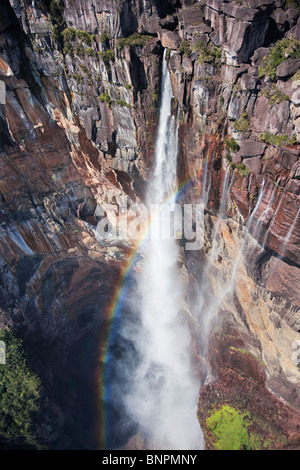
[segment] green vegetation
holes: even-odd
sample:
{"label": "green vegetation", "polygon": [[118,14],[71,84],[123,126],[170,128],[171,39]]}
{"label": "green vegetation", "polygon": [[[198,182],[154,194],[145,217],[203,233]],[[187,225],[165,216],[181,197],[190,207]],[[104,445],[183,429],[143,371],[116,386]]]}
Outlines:
{"label": "green vegetation", "polygon": [[261,65],[258,70],[258,74],[259,78],[265,77],[269,77],[272,81],[276,81],[277,79],[276,71],[278,66],[288,58],[300,58],[300,43],[294,39],[290,39],[284,38],[277,42],[270,52],[268,56],[264,57],[263,61]]}
{"label": "green vegetation", "polygon": [[62,31],[65,29],[66,25],[64,20],[62,16],[62,14],[64,7],[64,1],[62,0],[51,0],[49,8],[50,18],[53,27],[52,30],[52,35],[54,40],[58,42],[61,42],[62,38]]}
{"label": "green vegetation", "polygon": [[152,102],[151,109],[155,109],[158,105],[159,97],[159,90],[156,88],[152,90]]}
{"label": "green vegetation", "polygon": [[74,75],[72,76],[75,81],[76,81],[77,85],[81,84],[81,82],[82,84],[84,80],[83,76],[82,76],[78,73],[74,73],[76,74],[72,74]]}
{"label": "green vegetation", "polygon": [[85,52],[86,52],[87,56],[90,57],[97,57],[97,53],[92,47],[88,47]]}
{"label": "green vegetation", "polygon": [[281,135],[274,135],[268,131],[261,134],[260,133],[259,140],[261,141],[274,146],[279,147],[283,145],[286,145],[291,146],[297,144],[297,140],[296,135],[290,138],[287,134]]}
{"label": "green vegetation", "polygon": [[300,79],[300,70],[298,70],[291,78],[290,80],[294,82],[299,81]]}
{"label": "green vegetation", "polygon": [[[267,365],[261,359],[260,357],[256,356],[255,356],[249,351],[241,348],[237,348],[232,346],[230,348],[231,351],[234,351],[242,353],[247,355],[252,356],[257,360],[259,364],[265,367]],[[273,183],[276,184],[276,182]]]}
{"label": "green vegetation", "polygon": [[251,418],[248,412],[241,412],[234,408],[228,405],[223,405],[221,409],[214,411],[206,420],[207,425],[214,437],[214,445],[217,450],[255,450],[261,447],[261,439],[257,436],[250,433],[248,428],[251,423]]}
{"label": "green vegetation", "polygon": [[234,138],[226,138],[225,140],[226,148],[228,151],[237,152],[241,149],[240,148],[238,144]]}
{"label": "green vegetation", "polygon": [[[81,44],[76,44],[75,51],[80,58],[84,58],[85,52],[89,56],[95,57],[98,54],[93,50],[92,45],[95,41],[96,36],[93,34],[86,31],[76,30],[75,28],[67,27],[62,31],[61,35],[63,40],[64,48],[63,50],[65,54],[69,54],[72,58],[74,55],[74,41],[79,40]],[[90,46],[86,50],[83,44]]]}
{"label": "green vegetation", "polygon": [[243,113],[242,117],[239,119],[234,123],[234,127],[237,132],[244,132],[248,130],[249,130],[250,125],[248,115],[247,113]]}
{"label": "green vegetation", "polygon": [[205,46],[201,40],[195,44],[193,50],[200,52],[199,53],[198,63],[216,63],[214,64],[219,65],[221,64],[222,54],[222,50],[217,47],[211,44]]}
{"label": "green vegetation", "polygon": [[25,355],[22,340],[18,339],[11,331],[0,330],[0,340],[4,341],[6,348],[6,364],[0,365],[0,404],[1,408],[0,419],[0,438],[6,440],[14,438],[22,438],[26,444],[38,447],[37,441],[35,435],[34,428],[41,409],[40,389],[41,387],[40,379],[29,369]]}
{"label": "green vegetation", "polygon": [[102,59],[105,65],[109,65],[110,62],[114,62],[115,60],[115,55],[114,50],[106,50],[108,51],[100,52],[99,51],[99,55]]}
{"label": "green vegetation", "polygon": [[69,27],[66,27],[62,33],[63,38],[65,42],[71,42],[75,41],[76,37],[76,29]]}
{"label": "green vegetation", "polygon": [[120,50],[124,48],[126,46],[134,47],[139,46],[143,47],[149,40],[153,39],[153,37],[149,35],[143,35],[136,32],[129,36],[125,38],[121,38],[117,39],[117,49]]}
{"label": "green vegetation", "polygon": [[90,46],[91,47],[93,42],[95,41],[95,35],[90,33],[86,31],[78,30],[76,30],[76,37],[88,46]]}
{"label": "green vegetation", "polygon": [[104,32],[105,33],[102,33],[99,37],[100,41],[103,43],[104,43],[109,40],[111,39],[110,35],[106,35],[108,34]]}
{"label": "green vegetation", "polygon": [[75,50],[75,54],[79,57],[82,58],[84,58],[85,52],[85,50],[82,44],[76,44]]}
{"label": "green vegetation", "polygon": [[99,97],[100,102],[106,102],[109,108],[111,109],[111,108],[113,101],[110,96],[108,92],[104,92],[106,93],[102,93]]}
{"label": "green vegetation", "polygon": [[89,73],[88,72],[88,67],[87,69],[86,65],[82,64],[80,64],[80,67],[85,74]]}
{"label": "green vegetation", "polygon": [[178,49],[178,52],[184,56],[189,56],[191,53],[190,41],[186,40],[182,42]]}
{"label": "green vegetation", "polygon": [[123,100],[119,99],[118,98],[117,103],[118,105],[124,107],[126,107],[130,109],[133,107],[128,103]]}
{"label": "green vegetation", "polygon": [[283,93],[279,90],[276,88],[275,84],[271,90],[262,90],[262,95],[263,93],[272,104],[279,104],[286,101],[289,101],[289,96]]}
{"label": "green vegetation", "polygon": [[226,158],[229,163],[231,169],[236,170],[240,175],[240,176],[244,177],[248,176],[251,172],[247,166],[243,163],[237,163],[233,162],[232,158],[230,154],[227,154]]}

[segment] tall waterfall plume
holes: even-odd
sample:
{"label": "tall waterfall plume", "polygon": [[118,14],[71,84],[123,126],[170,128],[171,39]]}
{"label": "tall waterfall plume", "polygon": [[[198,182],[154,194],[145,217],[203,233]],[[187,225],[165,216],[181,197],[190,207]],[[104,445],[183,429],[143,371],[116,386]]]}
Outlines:
{"label": "tall waterfall plume", "polygon": [[[160,236],[160,229],[166,213],[161,209],[151,223],[151,235],[143,252],[142,274],[137,278],[137,282],[140,300],[140,315],[141,327],[132,339],[140,358],[139,364],[133,373],[130,393],[125,397],[128,412],[138,424],[141,431],[156,449],[201,449],[203,445],[202,432],[196,416],[196,407],[200,384],[194,376],[191,361],[191,340],[190,333],[182,313],[184,294],[177,265],[178,249],[174,236],[166,239]],[[162,76],[162,90],[159,125],[156,144],[156,156],[154,172],[148,187],[148,206],[155,204],[160,205],[167,201],[163,206],[170,211],[175,200],[177,180],[176,173],[178,146],[178,125],[171,111],[171,105],[173,96],[171,80],[166,61],[164,56]]]}

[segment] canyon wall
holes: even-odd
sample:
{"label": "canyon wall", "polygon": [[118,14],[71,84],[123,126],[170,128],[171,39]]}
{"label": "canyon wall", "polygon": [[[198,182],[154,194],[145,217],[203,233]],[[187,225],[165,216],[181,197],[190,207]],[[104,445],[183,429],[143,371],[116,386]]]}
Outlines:
{"label": "canyon wall", "polygon": [[[180,108],[178,177],[180,182],[191,181],[183,200],[191,203],[206,192],[205,245],[201,252],[182,256],[183,271],[190,284],[190,301],[195,304],[197,286],[204,280],[203,265],[211,252],[213,227],[217,227],[217,248],[213,251],[214,263],[207,275],[212,295],[219,298],[232,277],[233,265],[237,269],[231,302],[223,298],[214,318],[207,350],[209,377],[201,388],[198,406],[199,420],[205,435],[207,448],[218,448],[218,440],[208,423],[213,414],[227,405],[239,416],[247,407],[250,433],[258,448],[288,448],[299,446],[299,369],[293,359],[293,344],[299,340],[300,220],[299,214],[300,156],[300,17],[297,2],[280,0],[246,0],[232,1],[210,0],[119,1],[81,0],[3,0],[0,7],[0,78],[6,88],[6,103],[0,106],[0,250],[0,327],[13,327],[28,345],[34,370],[40,375],[53,411],[47,427],[40,429],[41,440],[50,447],[97,448],[97,394],[95,386],[99,360],[99,342],[106,323],[106,312],[131,245],[128,240],[116,243],[98,240],[95,231],[101,213],[126,197],[129,205],[143,200],[147,178],[152,169],[160,92],[161,62],[165,48],[174,90],[174,110]],[[199,367],[199,388],[206,375],[202,372],[201,321],[193,311],[195,368]],[[226,216],[218,223],[227,169],[230,173]],[[253,236],[245,238],[245,226]]]}

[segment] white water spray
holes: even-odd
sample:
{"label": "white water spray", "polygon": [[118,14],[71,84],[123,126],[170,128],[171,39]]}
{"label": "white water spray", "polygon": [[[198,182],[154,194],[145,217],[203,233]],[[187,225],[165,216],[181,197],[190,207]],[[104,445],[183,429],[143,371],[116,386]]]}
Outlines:
{"label": "white water spray", "polygon": [[[203,436],[196,414],[196,409],[200,383],[194,376],[191,361],[191,337],[182,312],[184,301],[184,294],[177,265],[178,249],[174,239],[165,240],[158,236],[163,213],[152,221],[150,239],[143,254],[143,273],[137,280],[139,293],[141,298],[140,311],[142,326],[138,335],[132,339],[141,359],[132,379],[131,393],[126,397],[127,411],[139,425],[142,432],[155,448],[167,450],[199,449],[203,448]],[[162,81],[162,98],[160,110],[160,119],[156,147],[156,164],[153,177],[149,184],[148,193],[148,204],[162,204],[168,195],[176,193],[177,180],[176,175],[178,136],[178,127],[171,113],[171,104],[173,95],[171,81],[166,62],[164,57]],[[175,201],[174,197],[168,204],[172,207]]]}

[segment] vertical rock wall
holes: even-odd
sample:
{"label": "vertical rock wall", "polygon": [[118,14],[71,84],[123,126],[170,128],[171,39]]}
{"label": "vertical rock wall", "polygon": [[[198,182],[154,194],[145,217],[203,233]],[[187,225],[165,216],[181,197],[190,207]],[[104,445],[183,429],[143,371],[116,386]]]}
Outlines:
{"label": "vertical rock wall", "polygon": [[[180,152],[178,175],[181,181],[192,180],[192,190],[184,196],[190,202],[202,192],[204,182],[207,192],[207,228],[205,252],[210,248],[209,229],[218,213],[226,168],[230,166],[232,181],[227,223],[221,226],[219,252],[214,274],[216,279],[228,278],[242,232],[255,208],[252,231],[255,246],[245,250],[246,257],[236,290],[235,304],[226,306],[220,335],[212,336],[208,359],[217,379],[202,390],[199,417],[206,434],[208,448],[216,444],[205,421],[212,411],[227,403],[240,408],[246,399],[255,405],[255,400],[262,399],[253,423],[265,446],[271,449],[274,432],[278,448],[299,442],[299,431],[290,406],[299,407],[296,390],[300,372],[292,361],[291,345],[299,336],[299,170],[300,22],[297,2],[280,0],[123,1],[75,0],[4,0],[0,7],[0,78],[6,85],[6,104],[0,106],[0,229],[1,321],[3,326],[12,325],[34,346],[39,337],[51,355],[45,354],[36,365],[44,380],[49,396],[62,408],[65,419],[62,433],[67,447],[76,446],[83,420],[73,433],[74,411],[84,396],[81,378],[85,364],[78,370],[72,359],[89,340],[93,345],[92,362],[85,379],[97,364],[96,340],[91,331],[100,330],[123,261],[129,248],[128,244],[113,246],[98,243],[93,230],[97,223],[97,210],[127,195],[130,203],[143,200],[145,183],[152,166],[160,88],[160,71],[163,49],[167,48],[175,98],[174,109],[180,106]],[[70,386],[72,390],[70,404],[54,390],[56,378],[64,391]],[[191,278],[200,279],[201,265],[196,258],[189,267]],[[94,428],[89,430],[80,445],[94,448]],[[248,350],[266,364],[263,373],[260,367],[242,351]],[[264,411],[264,403],[269,401],[283,421]],[[272,424],[268,432],[260,426],[265,417]],[[239,395],[230,403],[231,382]],[[70,378],[63,378],[63,366],[70,365]],[[253,382],[258,392],[250,397]],[[79,388],[75,391],[70,385],[73,379]],[[94,385],[90,380],[90,393]]]}

